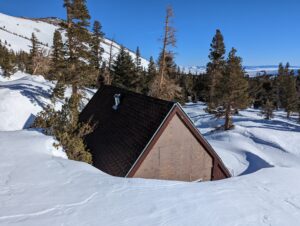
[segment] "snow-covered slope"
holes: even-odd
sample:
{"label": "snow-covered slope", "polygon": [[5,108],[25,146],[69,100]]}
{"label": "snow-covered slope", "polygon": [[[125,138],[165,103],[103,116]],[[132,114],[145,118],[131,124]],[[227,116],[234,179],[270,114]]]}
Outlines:
{"label": "snow-covered slope", "polygon": [[0,75],[0,131],[20,130],[24,128],[28,128],[34,119],[35,115],[42,110],[42,107],[46,105],[49,101],[50,94],[50,90],[53,86],[53,84],[46,80],[41,76],[31,76],[27,74],[20,72],[15,73],[17,74],[12,75],[10,79],[4,78]]}
{"label": "snow-covered slope", "polygon": [[[53,34],[56,29],[60,28],[59,26],[55,25],[49,20],[50,23],[47,23],[45,19],[37,20],[39,19],[29,19],[21,18],[10,16],[0,13],[0,39],[3,43],[7,43],[6,47],[16,52],[21,50],[29,52],[31,43],[30,40],[32,33],[35,33],[38,39],[42,43],[42,47],[46,50],[50,50],[53,42]],[[104,39],[104,43],[101,44],[105,51],[103,55],[103,60],[108,60],[109,56],[110,48],[111,43],[113,43],[112,54],[115,58],[118,53],[120,48],[120,45],[108,39]],[[148,61],[142,57],[141,62],[144,68],[148,66]],[[135,55],[132,51],[128,50],[131,56],[135,59]],[[62,31],[63,35],[65,33]]]}
{"label": "snow-covered slope", "polygon": [[[274,120],[270,121],[264,120],[257,110],[249,109],[240,112],[240,115],[234,117],[236,128],[231,131],[214,131],[214,127],[221,124],[223,120],[217,120],[203,111],[205,105],[201,103],[195,104],[187,104],[184,108],[200,130],[216,150],[235,177],[226,180],[211,182],[191,183],[137,179],[128,179],[109,176],[87,164],[68,160],[62,150],[55,150],[52,145],[53,139],[34,130],[22,129],[22,125],[27,124],[27,116],[34,115],[48,99],[47,91],[53,84],[39,77],[18,73],[9,80],[0,77],[0,166],[0,225],[44,226],[61,225],[112,225],[116,226],[127,225],[177,225],[230,226],[234,225],[273,226],[298,226],[300,219],[300,126],[296,122],[296,116],[290,120],[285,120],[283,112],[276,112]],[[21,109],[26,109],[26,118]]]}

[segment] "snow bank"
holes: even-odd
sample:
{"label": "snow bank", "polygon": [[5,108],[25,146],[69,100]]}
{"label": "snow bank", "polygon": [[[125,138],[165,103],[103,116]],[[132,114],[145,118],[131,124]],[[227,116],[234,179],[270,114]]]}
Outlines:
{"label": "snow bank", "polygon": [[0,127],[0,131],[7,131],[20,130],[29,127],[32,123],[37,113],[41,111],[43,106],[46,106],[49,101],[50,94],[50,90],[53,85],[51,82],[47,81],[41,76],[32,76],[21,72],[17,72],[17,73],[11,76],[11,78],[5,78],[0,75],[0,121],[1,119]]}
{"label": "snow bank", "polygon": [[[230,131],[214,131],[215,127],[221,125],[223,121],[212,117],[204,111],[205,105],[201,103],[187,104],[184,108],[199,129],[214,148],[235,177],[221,181],[194,183],[185,182],[119,178],[110,176],[85,163],[67,160],[64,152],[53,147],[53,138],[42,134],[34,130],[22,130],[30,117],[42,109],[42,106],[49,102],[49,91],[54,85],[42,77],[18,73],[7,79],[0,76],[0,221],[0,225],[44,226],[61,225],[111,225],[115,226],[128,225],[170,225],[174,226],[191,225],[219,226],[246,225],[261,226],[265,225],[280,226],[284,225],[297,226],[300,219],[300,152],[300,128],[295,119],[286,120],[283,112],[276,112],[274,120],[270,121],[264,120],[257,110],[247,109],[234,116],[235,129]],[[88,100],[93,94],[94,90],[86,90]]]}
{"label": "snow bank", "polygon": [[206,106],[202,103],[196,104],[187,104],[184,109],[194,122],[197,127],[222,158],[225,164],[230,170],[233,175],[243,175],[255,172],[261,169],[278,166],[283,167],[300,167],[300,145],[298,141],[300,140],[300,125],[295,122],[297,120],[288,120],[284,117],[285,113],[281,111],[275,112],[275,118],[272,120],[265,120],[259,110],[249,109],[239,112],[239,115],[234,115],[233,120],[235,125],[235,129],[230,131],[215,131],[215,128],[223,124],[223,119],[217,119],[205,112]]}
{"label": "snow bank", "polygon": [[300,171],[292,168],[270,168],[245,176],[215,182],[195,183],[188,183],[172,181],[163,181],[136,179],[126,179],[109,176],[86,164],[54,157],[51,151],[50,138],[33,131],[19,131],[15,132],[0,132],[0,173],[0,225],[20,225],[24,226],[45,225],[113,225],[117,226],[126,225],[207,225],[220,225],[224,226],[241,225],[276,225],[280,226],[284,225],[297,226],[300,218],[300,182],[294,178],[300,178]]}

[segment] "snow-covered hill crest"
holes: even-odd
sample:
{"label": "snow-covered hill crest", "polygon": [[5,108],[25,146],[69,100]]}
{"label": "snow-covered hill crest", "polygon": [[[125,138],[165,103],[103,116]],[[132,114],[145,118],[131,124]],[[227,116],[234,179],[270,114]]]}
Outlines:
{"label": "snow-covered hill crest", "polygon": [[[32,19],[15,17],[0,13],[0,39],[2,43],[6,44],[7,48],[17,52],[21,50],[27,52],[31,51],[30,50],[31,43],[30,39],[33,32],[38,39],[42,46],[46,51],[50,51],[53,41],[53,37],[54,31],[60,28],[57,24],[45,19]],[[103,59],[107,61],[109,57],[111,43],[112,45],[112,56],[116,57],[120,49],[120,45],[106,38],[105,38],[102,44],[102,46],[104,49]],[[148,67],[148,61],[142,57],[141,62],[143,67]],[[132,57],[135,58],[135,54],[132,50],[127,49]],[[64,34],[63,30],[60,31]]]}

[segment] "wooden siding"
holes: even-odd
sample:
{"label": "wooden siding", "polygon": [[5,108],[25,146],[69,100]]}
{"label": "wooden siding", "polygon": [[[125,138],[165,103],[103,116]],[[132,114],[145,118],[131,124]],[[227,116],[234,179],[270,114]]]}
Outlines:
{"label": "wooden siding", "polygon": [[132,177],[174,180],[190,181],[201,180],[212,180],[212,175],[213,159],[212,157],[199,142],[179,117],[178,114],[174,114],[167,126],[135,173]]}

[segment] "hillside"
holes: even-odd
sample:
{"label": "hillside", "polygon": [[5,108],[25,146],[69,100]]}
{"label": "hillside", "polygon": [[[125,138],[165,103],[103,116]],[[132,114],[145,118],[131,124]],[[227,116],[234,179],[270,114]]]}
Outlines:
{"label": "hillside", "polygon": [[0,225],[20,225],[24,226],[47,225],[157,225],[220,225],[224,226],[241,225],[265,225],[280,226],[284,225],[297,226],[300,218],[300,179],[300,127],[295,118],[286,120],[282,111],[275,112],[275,118],[271,121],[264,120],[258,111],[250,108],[240,112],[234,119],[236,126],[234,130],[224,132],[214,130],[223,120],[217,120],[205,112],[203,103],[187,104],[184,108],[201,132],[218,153],[234,177],[220,181],[196,183],[187,183],[183,182],[117,178],[107,175],[88,164],[67,160],[63,150],[56,150],[52,145],[54,139],[28,127],[34,116],[49,99],[49,89],[54,85],[41,77],[17,72],[9,80],[0,76],[0,172]]}
{"label": "hillside", "polygon": [[[41,43],[42,43],[42,47],[49,52],[53,41],[53,34],[56,29],[61,29],[58,25],[49,19],[35,19],[21,18],[10,16],[0,13],[0,39],[2,43],[6,43],[6,47],[16,52],[22,50],[29,53],[31,44],[30,39],[33,32]],[[108,60],[109,56],[111,42],[113,47],[112,52],[113,57],[116,57],[120,49],[120,45],[106,38],[105,38],[101,46],[104,48],[103,60]],[[142,57],[141,62],[144,68],[148,66],[148,61]],[[127,49],[133,58],[135,58],[135,53]],[[60,31],[64,34],[63,30]]]}

